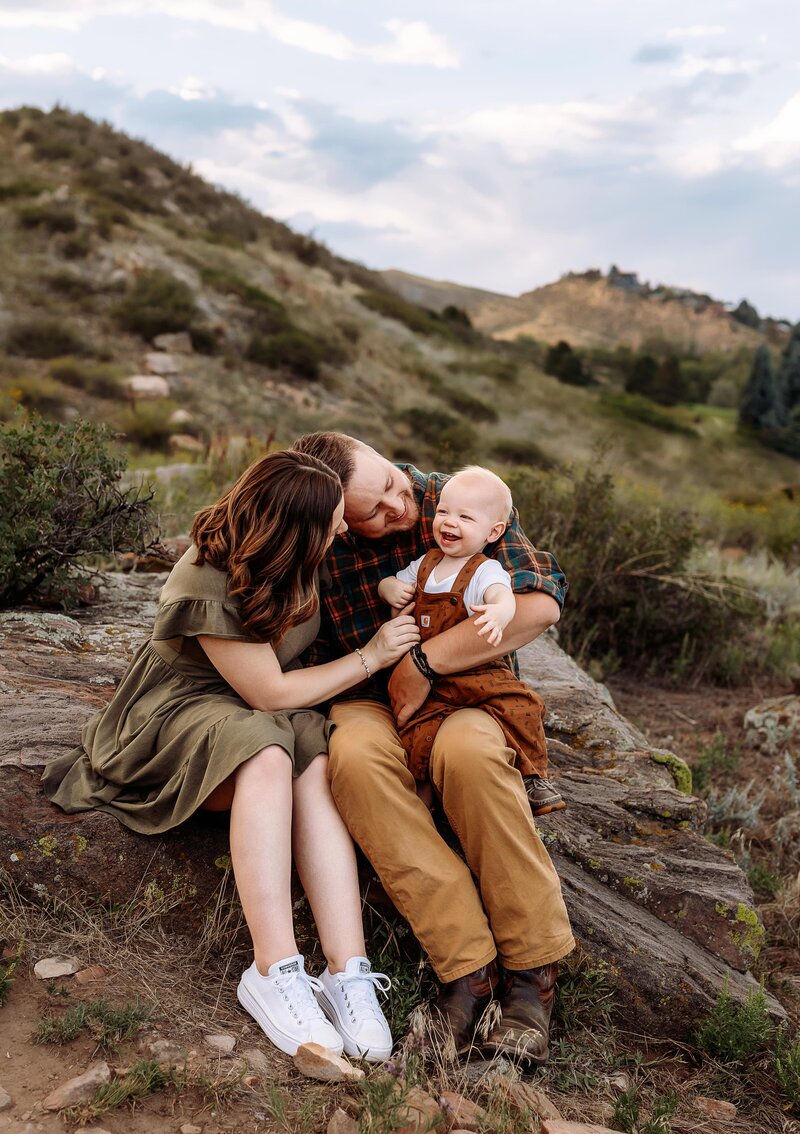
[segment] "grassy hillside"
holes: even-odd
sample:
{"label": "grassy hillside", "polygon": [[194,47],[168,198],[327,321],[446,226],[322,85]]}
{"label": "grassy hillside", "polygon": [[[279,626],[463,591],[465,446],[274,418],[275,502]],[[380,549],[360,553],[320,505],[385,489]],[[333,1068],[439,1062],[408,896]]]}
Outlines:
{"label": "grassy hillside", "polygon": [[[8,420],[20,403],[62,421],[82,415],[111,424],[129,444],[134,465],[164,464],[170,451],[183,462],[230,455],[232,436],[289,441],[297,432],[325,426],[354,432],[392,455],[446,467],[476,458],[506,469],[522,463],[545,467],[592,461],[602,447],[607,465],[631,491],[701,505],[723,532],[748,508],[756,525],[775,492],[799,479],[797,462],[754,446],[737,435],[731,408],[709,406],[647,409],[621,396],[615,370],[595,365],[599,385],[583,388],[565,385],[542,371],[543,351],[534,341],[499,342],[468,326],[456,311],[445,318],[403,301],[380,275],[336,256],[323,246],[260,214],[234,195],[216,189],[153,148],[80,115],[24,109],[0,114],[0,416]],[[166,375],[169,397],[131,402],[125,379],[152,369],[153,336],[159,331],[189,331],[193,350],[171,356],[177,372]],[[746,376],[750,352],[744,351],[726,379],[736,385]],[[763,340],[759,333],[738,327],[740,346]],[[576,325],[585,315],[577,301],[571,307]]]}

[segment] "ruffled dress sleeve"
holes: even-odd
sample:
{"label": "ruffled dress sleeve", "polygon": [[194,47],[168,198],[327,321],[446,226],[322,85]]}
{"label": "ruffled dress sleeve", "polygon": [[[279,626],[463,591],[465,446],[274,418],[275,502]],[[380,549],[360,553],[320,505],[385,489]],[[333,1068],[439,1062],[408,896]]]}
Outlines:
{"label": "ruffled dress sleeve", "polygon": [[169,641],[180,637],[187,638],[205,635],[226,639],[252,642],[253,638],[244,631],[236,605],[232,602],[213,599],[185,598],[162,605],[158,611],[152,635],[153,641]]}

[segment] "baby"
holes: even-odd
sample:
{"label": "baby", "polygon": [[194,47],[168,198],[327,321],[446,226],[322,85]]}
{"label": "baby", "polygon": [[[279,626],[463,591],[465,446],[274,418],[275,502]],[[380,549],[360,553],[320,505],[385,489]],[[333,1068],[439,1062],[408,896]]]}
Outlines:
{"label": "baby", "polygon": [[378,593],[395,611],[413,600],[422,642],[411,650],[412,659],[433,685],[427,700],[410,721],[398,731],[409,756],[409,766],[419,784],[427,784],[431,745],[445,716],[464,707],[478,707],[488,712],[502,728],[508,745],[513,749],[535,815],[562,809],[565,801],[546,779],[547,753],[543,724],[544,706],[541,698],[515,676],[502,657],[454,675],[438,675],[432,671],[422,648],[425,641],[476,613],[475,625],[491,646],[498,646],[516,609],[511,577],[498,561],[483,554],[484,547],[498,540],[506,529],[512,506],[511,493],[503,481],[488,469],[471,466],[454,475],[443,487],[433,524],[433,537],[438,546],[379,584]]}

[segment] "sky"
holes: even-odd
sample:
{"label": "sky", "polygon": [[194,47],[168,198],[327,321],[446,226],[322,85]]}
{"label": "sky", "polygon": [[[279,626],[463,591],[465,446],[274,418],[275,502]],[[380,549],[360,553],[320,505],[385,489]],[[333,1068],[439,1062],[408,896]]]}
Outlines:
{"label": "sky", "polygon": [[107,121],[171,154],[213,182],[238,191],[263,211],[323,240],[337,253],[376,268],[390,267],[516,295],[567,273],[615,264],[649,282],[691,288],[735,304],[745,296],[764,314],[800,321],[800,3],[791,0],[402,0],[0,0],[0,107],[61,104]]}

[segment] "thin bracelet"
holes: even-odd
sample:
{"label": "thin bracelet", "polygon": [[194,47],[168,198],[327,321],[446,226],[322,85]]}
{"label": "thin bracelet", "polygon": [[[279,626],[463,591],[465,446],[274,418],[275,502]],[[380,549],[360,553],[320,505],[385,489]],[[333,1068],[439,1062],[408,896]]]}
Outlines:
{"label": "thin bracelet", "polygon": [[411,659],[420,672],[427,680],[433,684],[439,675],[433,670],[419,642],[412,647],[410,653]]}
{"label": "thin bracelet", "polygon": [[354,652],[358,655],[366,673],[367,678],[371,678],[372,674],[369,666],[361,649],[356,647]]}

